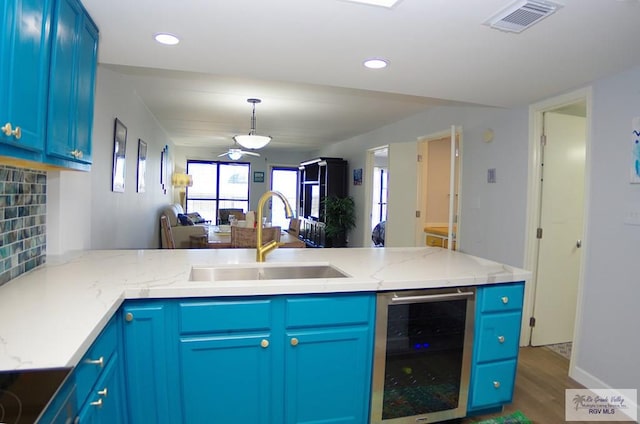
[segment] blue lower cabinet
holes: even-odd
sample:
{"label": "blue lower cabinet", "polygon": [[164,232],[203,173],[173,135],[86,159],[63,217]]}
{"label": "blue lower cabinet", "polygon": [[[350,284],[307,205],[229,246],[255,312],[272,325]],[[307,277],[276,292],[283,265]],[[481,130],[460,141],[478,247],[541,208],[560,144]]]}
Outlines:
{"label": "blue lower cabinet", "polygon": [[97,383],[91,391],[89,396],[81,408],[75,424],[106,424],[121,423],[125,422],[121,363],[117,352],[108,363]]}
{"label": "blue lower cabinet", "polygon": [[172,354],[170,316],[166,313],[169,308],[164,302],[133,302],[124,306],[121,311],[123,320],[123,345],[125,369],[125,375],[128,409],[128,419],[130,423],[174,423],[181,422],[180,415],[180,403],[175,379],[170,378],[170,369],[176,367],[175,358]]}
{"label": "blue lower cabinet", "polygon": [[[130,423],[254,423],[258,424],[307,423],[364,423],[368,422],[373,340],[374,294],[321,296],[276,296],[127,302],[122,309],[124,320],[124,345]],[[306,303],[315,298],[318,303]]]}
{"label": "blue lower cabinet", "polygon": [[355,424],[368,422],[371,373],[372,344],[370,327],[362,326],[353,328],[328,328],[288,332],[286,337],[285,402],[286,407],[284,424],[302,423],[350,423]]}
{"label": "blue lower cabinet", "polygon": [[273,412],[271,394],[273,383],[272,349],[269,342],[270,338],[268,334],[191,338],[180,340],[180,361],[184,422],[189,423],[270,423]]}
{"label": "blue lower cabinet", "polygon": [[516,375],[524,292],[524,282],[500,284],[478,287],[477,294],[473,357],[471,373],[468,408],[470,415],[491,410],[499,410],[504,405],[512,401]]}

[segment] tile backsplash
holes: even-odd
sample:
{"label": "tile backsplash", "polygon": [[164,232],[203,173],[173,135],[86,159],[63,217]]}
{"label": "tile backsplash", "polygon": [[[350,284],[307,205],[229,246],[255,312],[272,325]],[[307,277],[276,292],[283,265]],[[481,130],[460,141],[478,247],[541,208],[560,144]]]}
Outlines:
{"label": "tile backsplash", "polygon": [[0,285],[44,263],[46,259],[46,189],[47,177],[46,172],[0,165]]}

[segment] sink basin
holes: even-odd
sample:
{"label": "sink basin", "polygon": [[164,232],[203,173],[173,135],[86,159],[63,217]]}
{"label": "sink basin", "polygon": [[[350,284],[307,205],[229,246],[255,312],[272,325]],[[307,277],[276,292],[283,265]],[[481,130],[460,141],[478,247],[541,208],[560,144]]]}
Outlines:
{"label": "sink basin", "polygon": [[250,265],[241,267],[192,267],[190,277],[190,281],[230,281],[253,280],[297,279],[315,279],[338,278],[346,278],[350,277],[331,265],[311,265],[263,266],[265,265],[257,266]]}

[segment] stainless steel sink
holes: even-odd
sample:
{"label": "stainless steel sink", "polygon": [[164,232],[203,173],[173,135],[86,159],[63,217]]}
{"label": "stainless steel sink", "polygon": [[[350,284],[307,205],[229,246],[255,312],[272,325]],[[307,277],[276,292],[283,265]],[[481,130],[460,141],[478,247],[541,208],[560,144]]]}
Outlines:
{"label": "stainless steel sink", "polygon": [[331,265],[306,265],[298,266],[294,265],[278,266],[255,266],[249,265],[240,267],[192,267],[190,277],[190,281],[231,281],[254,280],[296,279],[315,279],[338,278],[346,278],[350,277]]}

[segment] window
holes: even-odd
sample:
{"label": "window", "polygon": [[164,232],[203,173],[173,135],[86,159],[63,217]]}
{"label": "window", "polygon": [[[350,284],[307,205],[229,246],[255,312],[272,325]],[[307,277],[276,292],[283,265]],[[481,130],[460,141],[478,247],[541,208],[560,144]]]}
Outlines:
{"label": "window", "polygon": [[[297,217],[297,204],[298,168],[286,167],[273,167],[271,173],[271,189],[281,192],[285,196]],[[285,211],[281,202],[273,197],[272,201],[275,201],[274,206],[271,211],[271,220],[273,226],[279,226],[282,228],[287,228],[290,220],[285,217]]]}
{"label": "window", "polygon": [[193,177],[193,186],[187,188],[186,207],[188,211],[197,212],[205,219],[216,223],[219,208],[238,208],[247,211],[249,207],[249,186],[250,164],[239,162],[230,163],[226,162],[187,160],[187,173]]}

